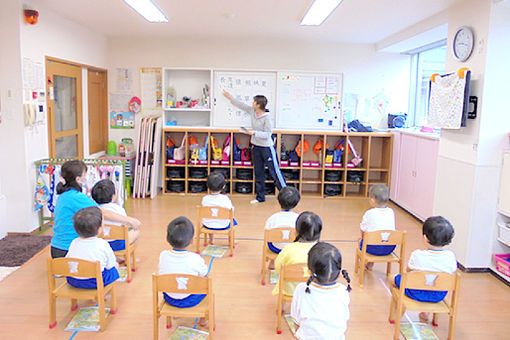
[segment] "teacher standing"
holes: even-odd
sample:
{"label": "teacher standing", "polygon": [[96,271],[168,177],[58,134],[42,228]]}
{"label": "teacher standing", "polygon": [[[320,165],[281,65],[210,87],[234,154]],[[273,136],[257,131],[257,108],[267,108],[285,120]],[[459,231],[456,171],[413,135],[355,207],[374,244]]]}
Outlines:
{"label": "teacher standing", "polygon": [[251,107],[233,98],[230,93],[224,91],[223,94],[233,105],[250,114],[251,120],[251,125],[252,129],[242,129],[240,132],[251,135],[251,142],[253,146],[252,153],[252,160],[254,165],[255,179],[255,185],[256,199],[249,203],[260,203],[265,201],[265,167],[267,166],[276,186],[279,190],[286,186],[285,180],[280,170],[277,156],[272,138],[272,126],[269,114],[266,108],[267,104],[267,98],[262,95],[258,95],[253,98],[253,103]]}

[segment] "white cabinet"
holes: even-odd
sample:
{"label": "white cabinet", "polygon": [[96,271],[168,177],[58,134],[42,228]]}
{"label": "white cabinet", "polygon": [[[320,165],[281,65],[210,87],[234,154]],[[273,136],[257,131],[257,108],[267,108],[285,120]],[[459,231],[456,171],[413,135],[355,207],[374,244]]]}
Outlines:
{"label": "white cabinet", "polygon": [[438,139],[400,132],[395,132],[396,137],[394,139],[398,145],[394,145],[393,162],[393,166],[397,167],[396,175],[392,176],[391,193],[391,197],[393,201],[417,217],[423,220],[432,215],[433,207],[438,151],[439,143]]}
{"label": "white cabinet", "polygon": [[[175,122],[180,126],[211,126],[211,97],[212,69],[204,69],[163,68],[163,98],[164,120],[166,125],[170,122]],[[184,97],[190,98],[188,102],[183,101]]]}

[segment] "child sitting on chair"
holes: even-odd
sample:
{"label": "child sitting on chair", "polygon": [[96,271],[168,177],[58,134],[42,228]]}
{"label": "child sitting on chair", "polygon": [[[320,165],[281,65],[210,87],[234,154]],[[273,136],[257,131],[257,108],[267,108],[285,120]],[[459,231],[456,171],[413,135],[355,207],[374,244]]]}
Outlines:
{"label": "child sitting on chair", "polygon": [[[297,219],[299,215],[291,210],[296,207],[300,200],[300,195],[297,189],[293,187],[287,186],[280,190],[277,198],[281,208],[281,211],[274,214],[268,218],[265,225],[265,229],[268,230],[276,228],[295,228]],[[268,242],[268,247],[272,252],[279,254],[284,247],[290,243],[274,243]],[[274,270],[274,260],[270,261],[269,268]]]}
{"label": "child sitting on chair", "polygon": [[[307,263],[308,253],[310,249],[314,246],[319,239],[322,228],[322,220],[317,214],[308,211],[300,214],[296,222],[296,226],[297,236],[293,243],[291,243],[284,247],[275,260],[275,269],[278,274],[280,274],[281,266],[286,265],[302,263]],[[292,296],[297,284],[296,282],[287,282],[283,288],[283,292],[285,295]],[[277,283],[272,293],[274,295],[278,295],[279,289],[279,284]]]}
{"label": "child sitting on chair", "polygon": [[[389,199],[389,190],[387,186],[383,184],[375,184],[370,187],[369,194],[370,203],[374,207],[366,211],[360,225],[361,232],[370,232],[384,230],[395,231],[395,215],[393,210],[387,206]],[[391,254],[395,248],[395,245],[367,245],[367,253],[378,256],[383,256]],[[365,267],[369,270],[373,269],[374,262],[369,262]],[[360,240],[360,249],[362,249],[363,243],[363,239]]]}
{"label": "child sitting on chair", "polygon": [[[126,210],[117,203],[117,199],[118,195],[114,183],[108,179],[103,179],[94,185],[91,191],[91,195],[95,202],[102,208],[116,213],[123,216],[127,216]],[[126,249],[125,240],[112,240],[108,242],[113,250],[117,251]],[[136,228],[130,228],[128,233],[130,245],[138,239],[140,231]],[[121,225],[121,223],[110,221],[105,221],[105,224],[117,225]]]}
{"label": "child sitting on chair", "polygon": [[[117,263],[113,251],[106,240],[96,237],[102,228],[103,218],[101,210],[96,207],[89,207],[79,210],[73,217],[74,227],[77,233],[80,237],[73,240],[70,245],[66,258],[75,258],[94,262],[99,261],[101,266],[102,275],[104,286],[108,285],[115,281],[120,277],[116,267]],[[87,278],[67,277],[67,281],[70,285],[78,288],[97,289],[97,282],[95,278]]]}
{"label": "child sitting on chair", "polygon": [[[234,210],[233,204],[228,196],[221,193],[226,183],[224,175],[218,171],[214,171],[207,177],[207,186],[209,190],[209,194],[203,197],[201,202],[202,206],[208,206],[225,208]],[[230,228],[230,220],[207,219],[203,218],[202,223],[207,229],[220,230],[225,230]],[[213,234],[209,234],[209,243],[213,245]],[[234,218],[234,227],[237,223]]]}
{"label": "child sitting on chair", "polygon": [[[426,245],[427,250],[416,250],[411,253],[408,264],[407,271],[422,271],[455,273],[457,269],[457,263],[455,255],[452,251],[443,249],[443,247],[451,243],[454,235],[454,229],[450,222],[443,217],[439,216],[434,216],[427,219],[423,225],[423,239]],[[405,289],[405,295],[415,300],[423,302],[431,302],[436,303],[441,301],[447,296],[447,291],[424,290],[412,289]],[[422,312],[419,316],[421,321],[428,322],[429,318],[429,313]],[[397,274],[394,280],[396,286],[400,288],[401,275]]]}
{"label": "child sitting on chair", "polygon": [[[291,315],[298,328],[295,334],[297,339],[336,339],[341,340],[345,339],[344,334],[347,328],[347,322],[350,316],[349,309],[350,298],[348,293],[351,291],[349,275],[345,269],[342,270],[342,259],[339,250],[331,244],[318,241],[310,250],[308,254],[308,266],[311,275],[306,283],[302,282],[298,284],[293,296],[291,308]],[[347,286],[336,282],[340,272],[347,282]]]}
{"label": "child sitting on chair", "polygon": [[[172,250],[164,250],[160,253],[159,264],[159,274],[187,274],[205,277],[208,273],[208,268],[201,256],[192,252],[188,252],[186,248],[192,240],[194,235],[194,228],[192,223],[188,218],[181,216],[171,221],[167,228],[167,241],[171,246]],[[170,293],[172,294],[163,293],[164,299],[171,306],[182,308],[187,308],[196,306],[205,298],[206,294],[186,294]],[[204,325],[206,319],[201,319],[201,325]]]}

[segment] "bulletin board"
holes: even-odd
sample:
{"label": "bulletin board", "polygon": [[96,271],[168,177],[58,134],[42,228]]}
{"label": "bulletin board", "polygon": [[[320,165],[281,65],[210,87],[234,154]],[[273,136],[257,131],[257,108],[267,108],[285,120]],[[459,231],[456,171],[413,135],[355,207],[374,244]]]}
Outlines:
{"label": "bulletin board", "polygon": [[252,106],[254,95],[262,95],[267,96],[269,113],[274,122],[275,117],[276,99],[276,72],[238,71],[214,71],[214,85],[213,92],[214,98],[213,102],[214,108],[212,125],[216,127],[251,127],[251,120],[249,114],[231,104],[229,100],[223,96],[223,90],[227,91],[235,98],[246,104]]}
{"label": "bulletin board", "polygon": [[335,130],[341,130],[343,120],[341,107],[343,78],[341,73],[333,74],[277,72],[277,114],[276,127],[286,129],[298,129]]}

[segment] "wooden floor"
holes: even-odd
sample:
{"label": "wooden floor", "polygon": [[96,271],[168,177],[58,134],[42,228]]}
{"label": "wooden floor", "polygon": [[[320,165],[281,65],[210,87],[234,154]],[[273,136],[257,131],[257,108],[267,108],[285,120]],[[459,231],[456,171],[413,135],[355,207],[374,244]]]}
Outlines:
{"label": "wooden floor", "polygon": [[[285,324],[282,335],[275,334],[276,320],[275,316],[276,300],[271,294],[272,286],[260,286],[261,253],[264,223],[269,216],[279,210],[275,198],[269,198],[266,203],[254,206],[249,204],[250,197],[233,197],[239,224],[236,234],[238,242],[233,259],[229,257],[214,260],[211,274],[216,298],[216,314],[217,322],[215,339],[293,339]],[[151,274],[156,271],[160,251],[169,247],[166,241],[166,226],[170,220],[183,214],[195,222],[195,206],[200,202],[200,197],[158,197],[154,200],[129,200],[127,209],[128,213],[139,218],[144,224],[138,247],[138,268],[131,283],[118,283],[118,314],[108,318],[105,333],[78,333],[74,339],[152,339],[152,305]],[[296,211],[312,210],[323,218],[324,227],[321,239],[337,246],[342,253],[344,266],[349,272],[353,281],[350,306],[351,316],[348,326],[347,339],[374,340],[392,338],[393,328],[387,321],[390,298],[386,287],[390,284],[384,272],[384,264],[376,264],[374,271],[366,276],[365,288],[360,289],[353,271],[354,265],[355,241],[359,236],[359,223],[364,211],[369,208],[367,200],[331,200],[308,198],[301,201]],[[57,300],[57,328],[49,330],[48,325],[48,298],[46,274],[46,258],[50,254],[48,248],[0,283],[0,339],[69,339],[73,333],[63,331],[72,316],[69,300]],[[455,339],[469,340],[490,339],[510,339],[510,288],[489,274],[463,274]],[[420,223],[395,206],[398,229],[408,231],[408,253],[422,245],[421,240]],[[448,319],[441,315],[436,333],[440,339],[446,339]],[[160,320],[160,338],[168,339],[170,332]],[[179,319],[176,324],[191,325],[191,320]]]}

